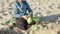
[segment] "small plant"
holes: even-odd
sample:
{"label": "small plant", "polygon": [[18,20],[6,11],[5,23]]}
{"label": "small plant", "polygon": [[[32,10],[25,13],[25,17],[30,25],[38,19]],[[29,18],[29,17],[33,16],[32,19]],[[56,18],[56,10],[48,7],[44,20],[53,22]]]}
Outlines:
{"label": "small plant", "polygon": [[34,17],[32,18],[28,18],[27,20],[28,24],[33,23],[31,22],[35,21],[35,24],[40,24],[40,18],[38,17]]}
{"label": "small plant", "polygon": [[15,22],[15,18],[11,19],[7,22],[5,23],[10,24],[16,23]]}

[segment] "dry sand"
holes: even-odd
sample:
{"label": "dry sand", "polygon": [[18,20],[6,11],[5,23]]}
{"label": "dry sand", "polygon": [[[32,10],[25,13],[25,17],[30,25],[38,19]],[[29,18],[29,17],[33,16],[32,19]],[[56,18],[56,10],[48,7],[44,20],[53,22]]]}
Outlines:
{"label": "dry sand", "polygon": [[[37,14],[40,18],[41,16],[41,20],[46,22],[49,23],[58,23],[58,17],[60,20],[60,0],[27,0],[27,1],[29,4],[32,10],[33,10],[33,14],[36,15]],[[0,0],[0,23],[4,23],[11,19],[14,15],[13,7],[14,5],[14,1],[16,0]],[[60,31],[60,24],[54,24],[53,27],[56,29],[52,30],[51,29],[45,30],[47,29],[41,28],[39,31],[33,33],[35,34],[57,34],[58,31]],[[49,29],[51,27],[50,25],[48,25]],[[29,33],[32,34],[33,32]],[[58,34],[60,34],[59,32]]]}

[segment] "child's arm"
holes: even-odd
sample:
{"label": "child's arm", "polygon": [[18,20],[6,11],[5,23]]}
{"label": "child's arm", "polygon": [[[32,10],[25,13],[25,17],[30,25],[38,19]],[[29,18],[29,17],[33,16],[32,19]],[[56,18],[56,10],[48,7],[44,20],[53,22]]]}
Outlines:
{"label": "child's arm", "polygon": [[28,3],[26,3],[27,5],[27,9],[30,15],[33,16],[33,12]]}
{"label": "child's arm", "polygon": [[14,5],[14,17],[20,18],[20,14],[18,14],[18,10],[16,2]]}

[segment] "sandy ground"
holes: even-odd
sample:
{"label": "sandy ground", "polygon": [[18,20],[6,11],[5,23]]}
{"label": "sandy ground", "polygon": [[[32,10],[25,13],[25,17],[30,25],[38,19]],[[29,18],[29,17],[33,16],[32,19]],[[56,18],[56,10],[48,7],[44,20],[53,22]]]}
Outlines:
{"label": "sandy ground", "polygon": [[[58,31],[60,31],[60,24],[56,24],[60,21],[60,0],[27,0],[27,2],[28,2],[30,6],[33,11],[34,16],[36,16],[36,15],[42,18],[41,19],[41,20],[46,22],[47,23],[57,23],[52,26],[56,29],[51,30],[51,29],[47,29],[49,30],[41,28],[39,31],[33,33],[34,34],[57,34]],[[13,5],[14,7],[14,1],[16,0],[0,0],[0,23],[5,23],[9,20],[14,16]],[[50,28],[50,26],[48,27]],[[31,34],[32,34],[32,33],[31,33]]]}
{"label": "sandy ground", "polygon": [[[34,25],[26,31],[25,30],[17,29],[19,28],[10,29],[6,26],[2,25],[0,25],[0,34],[60,34],[60,24],[58,24],[52,23],[54,24],[50,23],[46,25],[48,26],[47,27],[42,27],[42,25],[39,25],[39,29],[36,31],[33,30],[33,29],[35,25]],[[48,27],[48,30],[47,28]],[[7,28],[7,29],[6,30],[6,28]]]}

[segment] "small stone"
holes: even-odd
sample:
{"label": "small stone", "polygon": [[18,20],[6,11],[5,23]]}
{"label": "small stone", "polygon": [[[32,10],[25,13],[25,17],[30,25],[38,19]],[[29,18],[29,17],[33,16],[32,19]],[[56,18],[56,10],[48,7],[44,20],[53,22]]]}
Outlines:
{"label": "small stone", "polygon": [[33,10],[37,10],[37,9],[36,5],[33,9]]}
{"label": "small stone", "polygon": [[60,4],[57,5],[60,6]]}
{"label": "small stone", "polygon": [[11,4],[9,4],[9,7],[11,7]]}
{"label": "small stone", "polygon": [[42,0],[44,1],[46,0]]}
{"label": "small stone", "polygon": [[46,0],[48,1],[50,0]]}
{"label": "small stone", "polygon": [[53,2],[51,5],[55,5]]}
{"label": "small stone", "polygon": [[1,7],[3,7],[2,4]]}
{"label": "small stone", "polygon": [[3,13],[1,10],[0,13]]}
{"label": "small stone", "polygon": [[53,10],[52,6],[47,6],[50,8]]}
{"label": "small stone", "polygon": [[4,13],[1,15],[8,16],[6,15],[8,14]]}
{"label": "small stone", "polygon": [[39,4],[40,6],[40,3]]}
{"label": "small stone", "polygon": [[2,11],[3,10],[6,8],[2,7]]}
{"label": "small stone", "polygon": [[8,8],[8,10],[12,10],[14,8]]}
{"label": "small stone", "polygon": [[60,34],[60,31],[58,31],[57,34]]}
{"label": "small stone", "polygon": [[1,15],[0,18],[1,19],[2,19]]}
{"label": "small stone", "polygon": [[2,5],[4,6],[4,2]]}
{"label": "small stone", "polygon": [[14,3],[15,2],[12,2],[8,4],[10,4],[10,5]]}
{"label": "small stone", "polygon": [[52,12],[48,10],[47,13],[48,14],[52,13]]}
{"label": "small stone", "polygon": [[6,11],[2,10],[2,14],[3,13]]}
{"label": "small stone", "polygon": [[9,0],[5,1],[8,3],[9,3]]}
{"label": "small stone", "polygon": [[12,12],[9,12],[10,15]]}
{"label": "small stone", "polygon": [[47,12],[47,14],[50,14],[50,12]]}
{"label": "small stone", "polygon": [[40,7],[39,10],[41,9]]}
{"label": "small stone", "polygon": [[58,6],[57,9],[60,9],[60,6]]}
{"label": "small stone", "polygon": [[30,5],[33,6],[33,4]]}

